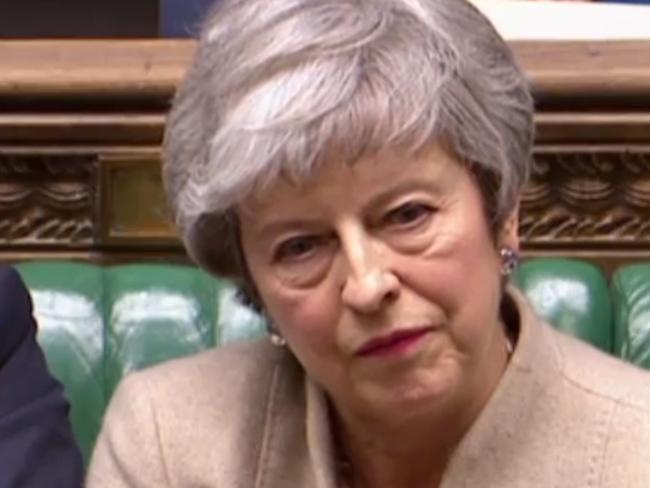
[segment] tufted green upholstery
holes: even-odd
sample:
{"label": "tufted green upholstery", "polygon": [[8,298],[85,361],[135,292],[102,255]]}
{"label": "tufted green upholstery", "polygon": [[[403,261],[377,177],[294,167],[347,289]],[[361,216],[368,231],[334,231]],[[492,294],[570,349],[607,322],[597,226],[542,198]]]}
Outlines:
{"label": "tufted green upholstery", "polygon": [[560,330],[580,338],[607,352],[611,352],[613,339],[612,312],[608,285],[605,278],[597,268],[585,262],[562,259],[537,259],[521,264],[513,277],[515,283],[527,296],[540,316]]}
{"label": "tufted green upholstery", "polygon": [[213,320],[217,312],[216,299],[218,295],[217,284],[198,271],[150,265],[132,266],[107,269],[104,275],[104,310],[108,313],[105,324],[105,342],[104,360],[106,393],[110,395],[123,375],[130,371],[141,369],[171,357],[178,357],[194,353],[214,345],[214,333]]}
{"label": "tufted green upholstery", "polygon": [[614,340],[613,348],[614,354],[626,360],[646,368],[650,370],[650,264],[624,267],[616,272],[612,280],[612,297],[615,311],[614,318]]}
{"label": "tufted green upholstery", "polygon": [[[18,268],[31,291],[39,327],[39,340],[43,346],[52,372],[64,383],[72,405],[72,420],[76,435],[87,460],[92,449],[107,403],[119,380],[127,373],[167,359],[188,354],[232,341],[263,334],[264,326],[262,319],[237,303],[233,287],[227,282],[216,280],[195,268],[187,266],[143,264],[106,267],[66,262],[32,262],[20,264]],[[584,262],[552,259],[525,262],[515,273],[514,281],[527,295],[540,315],[559,328],[629,361],[650,368],[650,264],[622,268],[614,277],[610,289],[603,275],[594,267]]]}
{"label": "tufted green upholstery", "polygon": [[108,399],[124,374],[170,358],[184,356],[212,346],[262,333],[264,329],[261,319],[237,303],[232,285],[216,280],[195,268],[183,266],[142,264],[101,268],[86,264],[59,262],[31,262],[17,266],[32,294],[35,312],[39,325],[39,342],[43,345],[51,371],[64,383],[72,405],[71,416],[76,435],[87,460],[91,452]]}

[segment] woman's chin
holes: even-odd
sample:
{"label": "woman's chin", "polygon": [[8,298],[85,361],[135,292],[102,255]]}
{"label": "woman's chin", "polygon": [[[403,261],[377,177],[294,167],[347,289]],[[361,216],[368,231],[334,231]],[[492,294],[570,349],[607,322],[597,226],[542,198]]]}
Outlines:
{"label": "woman's chin", "polygon": [[366,379],[356,390],[359,403],[364,404],[362,408],[368,412],[372,411],[377,415],[394,417],[399,414],[407,417],[424,412],[444,411],[446,406],[455,403],[455,399],[463,396],[462,385],[466,382],[462,381],[462,372],[459,364],[448,360],[434,366],[424,365],[398,375],[387,375],[380,378]]}

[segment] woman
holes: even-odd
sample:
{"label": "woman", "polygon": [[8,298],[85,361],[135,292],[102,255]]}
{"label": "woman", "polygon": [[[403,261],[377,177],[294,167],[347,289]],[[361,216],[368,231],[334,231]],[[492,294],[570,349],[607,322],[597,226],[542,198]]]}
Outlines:
{"label": "woman", "polygon": [[505,283],[518,258],[517,201],[529,170],[533,128],[530,90],[508,49],[486,18],[463,0],[226,0],[213,12],[205,26],[193,64],[175,100],[166,135],[165,182],[178,225],[190,255],[207,270],[239,281],[245,300],[268,317],[272,339],[226,347],[137,373],[124,382],[112,400],[92,463],[88,486],[346,487],[650,487],[650,383],[648,377],[540,324],[523,297]]}

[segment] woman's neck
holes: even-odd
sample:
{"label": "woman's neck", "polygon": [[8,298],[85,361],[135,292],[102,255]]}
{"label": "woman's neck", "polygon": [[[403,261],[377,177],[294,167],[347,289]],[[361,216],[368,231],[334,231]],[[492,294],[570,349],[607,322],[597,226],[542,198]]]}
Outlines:
{"label": "woman's neck", "polygon": [[439,439],[438,448],[434,451],[430,442],[423,442],[421,438],[415,439],[401,431],[391,435],[385,432],[374,432],[372,436],[365,438],[349,435],[339,440],[338,452],[341,458],[338,463],[339,471],[338,475],[345,483],[341,485],[351,488],[377,488],[403,486],[415,488],[430,488],[439,486],[448,459],[448,454],[451,450],[443,446],[443,442]]}

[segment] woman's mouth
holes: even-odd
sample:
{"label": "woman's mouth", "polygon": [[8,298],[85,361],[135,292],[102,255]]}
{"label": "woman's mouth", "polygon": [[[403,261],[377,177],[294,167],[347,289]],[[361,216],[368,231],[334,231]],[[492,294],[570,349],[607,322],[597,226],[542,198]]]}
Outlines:
{"label": "woman's mouth", "polygon": [[366,342],[356,351],[356,355],[362,357],[382,357],[402,354],[408,350],[426,336],[433,329],[430,327],[419,327],[406,330],[400,330],[380,337],[374,338]]}

